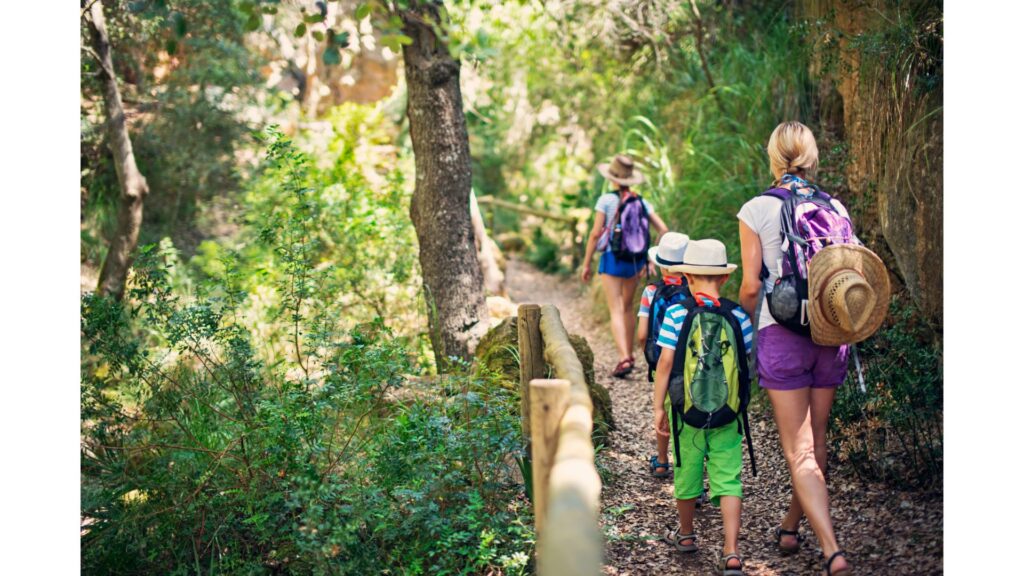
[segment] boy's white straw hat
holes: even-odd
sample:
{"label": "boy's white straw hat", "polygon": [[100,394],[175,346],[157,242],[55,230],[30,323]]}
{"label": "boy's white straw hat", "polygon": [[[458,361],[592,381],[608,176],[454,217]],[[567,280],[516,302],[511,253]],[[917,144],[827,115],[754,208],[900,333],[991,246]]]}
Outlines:
{"label": "boy's white straw hat", "polygon": [[737,265],[728,263],[725,245],[716,239],[690,240],[686,249],[683,265],[677,267],[677,271],[685,273],[701,275],[717,275],[728,274],[736,270]]}
{"label": "boy's white straw hat", "polygon": [[678,271],[677,268],[684,263],[684,256],[690,238],[684,234],[676,232],[667,232],[661,238],[658,245],[650,248],[648,252],[649,260],[659,266],[670,271]]}
{"label": "boy's white straw hat", "polygon": [[890,296],[890,284],[887,270],[879,257],[866,248],[852,244],[840,244],[825,247],[811,258],[808,266],[809,318],[812,340],[819,345],[835,346],[860,342],[878,330],[886,315]]}

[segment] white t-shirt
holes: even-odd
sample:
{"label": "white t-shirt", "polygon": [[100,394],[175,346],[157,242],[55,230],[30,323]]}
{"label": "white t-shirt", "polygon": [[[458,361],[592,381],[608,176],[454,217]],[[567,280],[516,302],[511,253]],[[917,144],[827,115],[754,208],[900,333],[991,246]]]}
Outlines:
{"label": "white t-shirt", "polygon": [[[768,278],[764,281],[766,287],[774,285],[780,274],[781,262],[784,255],[782,251],[781,228],[781,212],[783,201],[775,197],[759,195],[745,203],[736,216],[755,232],[760,238],[762,249],[762,260],[769,272]],[[757,325],[758,330],[777,323],[771,315],[768,308],[767,297],[763,297],[761,305],[760,315]],[[848,213],[838,200],[833,198],[832,203],[839,213],[848,218]]]}

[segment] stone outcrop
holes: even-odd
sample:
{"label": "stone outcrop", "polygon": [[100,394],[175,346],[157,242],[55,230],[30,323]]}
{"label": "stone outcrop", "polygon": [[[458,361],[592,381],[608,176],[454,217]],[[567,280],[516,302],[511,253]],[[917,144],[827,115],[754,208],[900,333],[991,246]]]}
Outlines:
{"label": "stone outcrop", "polygon": [[[839,134],[848,145],[848,162],[845,172],[858,229],[868,246],[880,254],[925,314],[937,326],[941,326],[943,289],[943,119],[941,3],[922,1],[894,4],[876,0],[855,4],[838,0],[800,0],[796,10],[798,19],[819,23],[817,60],[811,63],[811,75],[819,82],[820,119],[825,130]],[[891,33],[896,21],[905,27],[899,35]]]}

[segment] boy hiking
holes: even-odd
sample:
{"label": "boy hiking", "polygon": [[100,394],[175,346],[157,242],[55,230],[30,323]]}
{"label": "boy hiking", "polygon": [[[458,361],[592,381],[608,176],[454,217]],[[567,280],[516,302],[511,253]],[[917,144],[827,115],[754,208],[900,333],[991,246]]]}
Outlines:
{"label": "boy hiking", "polygon": [[[679,526],[667,531],[663,539],[679,551],[692,553],[698,550],[693,525],[695,502],[702,492],[704,465],[706,457],[712,503],[722,509],[724,540],[720,567],[724,576],[743,576],[742,561],[737,549],[743,492],[741,482],[743,433],[747,436],[748,446],[752,449],[746,415],[750,384],[747,361],[753,337],[751,319],[737,304],[719,296],[719,291],[737,265],[728,263],[724,243],[709,239],[689,242],[679,271],[684,274],[693,297],[668,308],[656,342],[662,350],[658,360],[654,391],[655,427],[657,435],[671,438],[675,458],[674,491],[679,519]],[[751,468],[756,472],[751,451]]]}
{"label": "boy hiking", "polygon": [[[655,344],[666,312],[669,307],[691,297],[686,281],[678,270],[679,266],[683,264],[683,257],[689,239],[686,235],[676,232],[668,232],[662,236],[658,245],[650,249],[648,255],[649,261],[655,264],[661,272],[662,280],[646,286],[642,294],[637,323],[637,339],[644,347],[644,353],[648,366],[648,381],[653,382],[654,371],[660,354],[660,348]],[[655,478],[666,478],[672,475],[668,457],[669,437],[656,434],[657,453],[650,458],[650,470]]]}

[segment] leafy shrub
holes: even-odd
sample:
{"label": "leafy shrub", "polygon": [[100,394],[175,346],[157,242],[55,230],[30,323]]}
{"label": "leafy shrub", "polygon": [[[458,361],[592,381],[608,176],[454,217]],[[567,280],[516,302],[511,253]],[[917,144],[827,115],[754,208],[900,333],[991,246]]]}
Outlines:
{"label": "leafy shrub", "polygon": [[[346,307],[336,291],[341,284],[321,259],[324,247],[314,229],[322,199],[320,189],[306,185],[306,158],[279,135],[272,135],[268,162],[282,193],[252,221],[261,223],[257,240],[275,256],[275,267],[265,276],[278,296],[266,318],[247,311],[254,280],[239,272],[240,255],[226,249],[188,297],[178,288],[173,246],[141,249],[124,304],[87,293],[82,300],[82,571],[106,574],[162,573],[291,574],[445,573],[521,573],[526,570],[532,538],[528,512],[513,474],[518,430],[513,401],[505,391],[463,371],[434,380],[419,376],[414,356],[379,318],[342,331],[337,320]],[[267,343],[277,343],[281,349],[267,352]]]}
{"label": "leafy shrub", "polygon": [[561,258],[562,248],[543,231],[542,227],[539,226],[534,228],[530,245],[526,253],[526,260],[542,271],[555,273],[563,271],[563,267],[561,263]]}
{"label": "leafy shrub", "polygon": [[854,369],[850,373],[847,383],[839,389],[832,413],[832,449],[864,479],[883,482],[900,487],[926,487],[941,483],[943,446],[942,429],[943,385],[941,348],[931,338],[931,329],[921,323],[913,306],[897,296],[890,306],[890,323],[870,339],[859,345],[860,358],[863,363],[866,391],[861,393]]}

